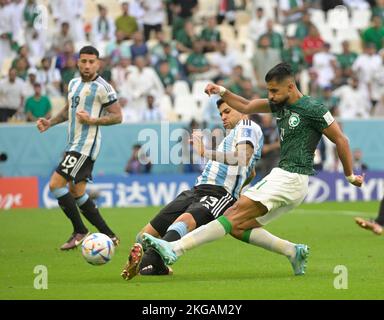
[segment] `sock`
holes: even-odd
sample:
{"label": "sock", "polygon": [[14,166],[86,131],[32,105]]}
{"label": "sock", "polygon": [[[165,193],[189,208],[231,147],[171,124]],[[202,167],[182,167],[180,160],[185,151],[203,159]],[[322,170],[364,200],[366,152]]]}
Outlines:
{"label": "sock", "polygon": [[166,233],[162,239],[167,241],[169,242],[178,240],[184,236],[188,233],[188,227],[186,223],[181,221],[173,224],[168,228]]}
{"label": "sock", "polygon": [[84,234],[88,232],[88,230],[82,221],[80,214],[76,205],[76,202],[72,195],[69,192],[67,188],[60,188],[51,191],[55,196],[58,201],[59,205],[65,214],[70,220],[72,224],[74,229],[73,233],[79,233]]}
{"label": "sock", "polygon": [[294,258],[296,253],[295,244],[277,237],[262,228],[254,228],[244,232],[242,241],[261,247],[267,250],[287,256],[289,258]]}
{"label": "sock", "polygon": [[108,226],[102,217],[94,202],[89,198],[88,194],[85,194],[81,197],[76,199],[76,201],[82,213],[91,224],[95,226],[98,230],[98,231],[111,237],[114,237],[115,235],[111,229]]}
{"label": "sock", "polygon": [[230,221],[224,216],[222,216],[217,219],[211,222],[198,228],[191,232],[186,235],[179,240],[171,243],[173,251],[179,256],[183,255],[186,251],[206,243],[214,241],[223,237],[228,233],[230,233],[232,228]]}
{"label": "sock", "polygon": [[383,199],[381,201],[380,205],[379,214],[375,221],[375,222],[384,227],[384,196]]}

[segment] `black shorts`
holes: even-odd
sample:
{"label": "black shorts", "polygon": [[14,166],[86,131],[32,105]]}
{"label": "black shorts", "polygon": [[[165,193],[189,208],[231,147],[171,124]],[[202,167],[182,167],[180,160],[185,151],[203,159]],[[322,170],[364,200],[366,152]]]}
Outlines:
{"label": "black shorts", "polygon": [[223,215],[226,210],[233,205],[236,201],[223,187],[205,184],[193,187],[192,189],[185,191],[178,195],[176,199],[163,208],[150,223],[155,230],[163,237],[171,224],[180,216],[184,213],[191,213],[196,222],[196,228],[206,224]]}
{"label": "black shorts", "polygon": [[68,181],[72,181],[76,184],[82,181],[92,181],[92,173],[94,162],[90,157],[77,152],[71,151],[65,154],[64,158],[55,171],[62,176]]}

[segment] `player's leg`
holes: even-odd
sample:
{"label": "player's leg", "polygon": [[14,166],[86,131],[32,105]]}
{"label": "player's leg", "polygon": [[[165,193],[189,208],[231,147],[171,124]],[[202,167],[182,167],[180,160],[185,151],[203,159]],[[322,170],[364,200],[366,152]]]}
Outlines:
{"label": "player's leg", "polygon": [[159,253],[167,264],[173,264],[182,255],[187,251],[200,245],[214,241],[219,239],[232,232],[232,228],[237,229],[243,227],[248,229],[248,226],[253,224],[254,218],[261,216],[267,212],[267,208],[262,205],[261,203],[253,201],[246,197],[242,196],[232,207],[228,209],[226,214],[211,222],[196,229],[179,240],[171,243],[157,239],[144,233],[143,240],[150,246],[154,247]]}
{"label": "player's leg", "polygon": [[[178,195],[174,200],[167,205],[140,231],[136,237],[136,243],[132,246],[126,263],[121,274],[122,277],[126,280],[130,280],[138,274],[140,270],[146,267],[156,265],[160,272],[165,274],[169,273],[169,269],[155,251],[151,248],[147,249],[142,240],[143,233],[149,234],[156,238],[165,236],[169,228],[173,223],[185,210],[193,200],[193,190],[186,190]],[[187,227],[180,224],[178,229],[182,236]],[[173,241],[174,233],[172,233],[167,236],[168,241]]]}
{"label": "player's leg", "polygon": [[370,230],[374,233],[378,235],[379,235],[383,234],[384,228],[384,196],[380,203],[379,212],[377,218],[374,220],[368,220],[363,218],[357,217],[355,219],[356,223],[361,227],[365,229]]}
{"label": "player's leg", "polygon": [[76,202],[82,213],[90,223],[96,227],[98,231],[110,237],[116,247],[119,243],[119,240],[113,231],[109,227],[101,215],[93,200],[89,196],[86,192],[87,181],[81,181],[77,183],[70,182],[70,192],[76,200]]}
{"label": "player's leg", "polygon": [[58,201],[59,205],[68,218],[71,222],[73,226],[73,232],[69,240],[61,246],[61,250],[67,250],[72,249],[76,247],[76,242],[81,240],[88,234],[88,230],[82,221],[80,214],[77,208],[75,199],[70,193],[67,186],[67,180],[62,176],[56,172],[54,172],[50,180],[49,184],[50,190],[54,195]]}

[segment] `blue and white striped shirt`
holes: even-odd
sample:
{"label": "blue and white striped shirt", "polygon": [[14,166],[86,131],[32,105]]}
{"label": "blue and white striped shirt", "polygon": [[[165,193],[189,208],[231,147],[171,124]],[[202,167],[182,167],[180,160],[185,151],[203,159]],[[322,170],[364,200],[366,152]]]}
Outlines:
{"label": "blue and white striped shirt", "polygon": [[244,183],[251,174],[255,166],[256,161],[260,159],[263,145],[263,134],[260,126],[248,119],[246,120],[241,120],[233,130],[229,133],[218,147],[216,151],[225,153],[230,152],[235,152],[237,144],[246,143],[251,143],[254,149],[254,153],[246,166],[229,165],[211,160],[207,163],[203,172],[197,179],[196,185],[209,184],[224,187],[228,193],[237,199],[239,198],[241,189]]}
{"label": "blue and white striped shirt", "polygon": [[88,112],[92,118],[99,118],[105,108],[117,101],[117,95],[112,86],[105,81],[102,77],[98,76],[94,81],[87,82],[83,82],[81,78],[75,78],[69,82],[68,99],[69,110],[68,123],[68,143],[65,151],[74,151],[92,158],[92,160],[96,160],[101,146],[101,133],[98,126],[92,125],[92,126],[80,123],[76,116],[76,112],[84,110]]}

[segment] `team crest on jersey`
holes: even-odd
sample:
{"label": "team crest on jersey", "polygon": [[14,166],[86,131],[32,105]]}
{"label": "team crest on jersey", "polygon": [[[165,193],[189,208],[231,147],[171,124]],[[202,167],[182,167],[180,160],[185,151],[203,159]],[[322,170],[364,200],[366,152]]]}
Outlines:
{"label": "team crest on jersey", "polygon": [[298,114],[294,113],[290,116],[290,117],[288,121],[288,125],[289,123],[290,128],[294,128],[298,126],[300,122],[300,118]]}

